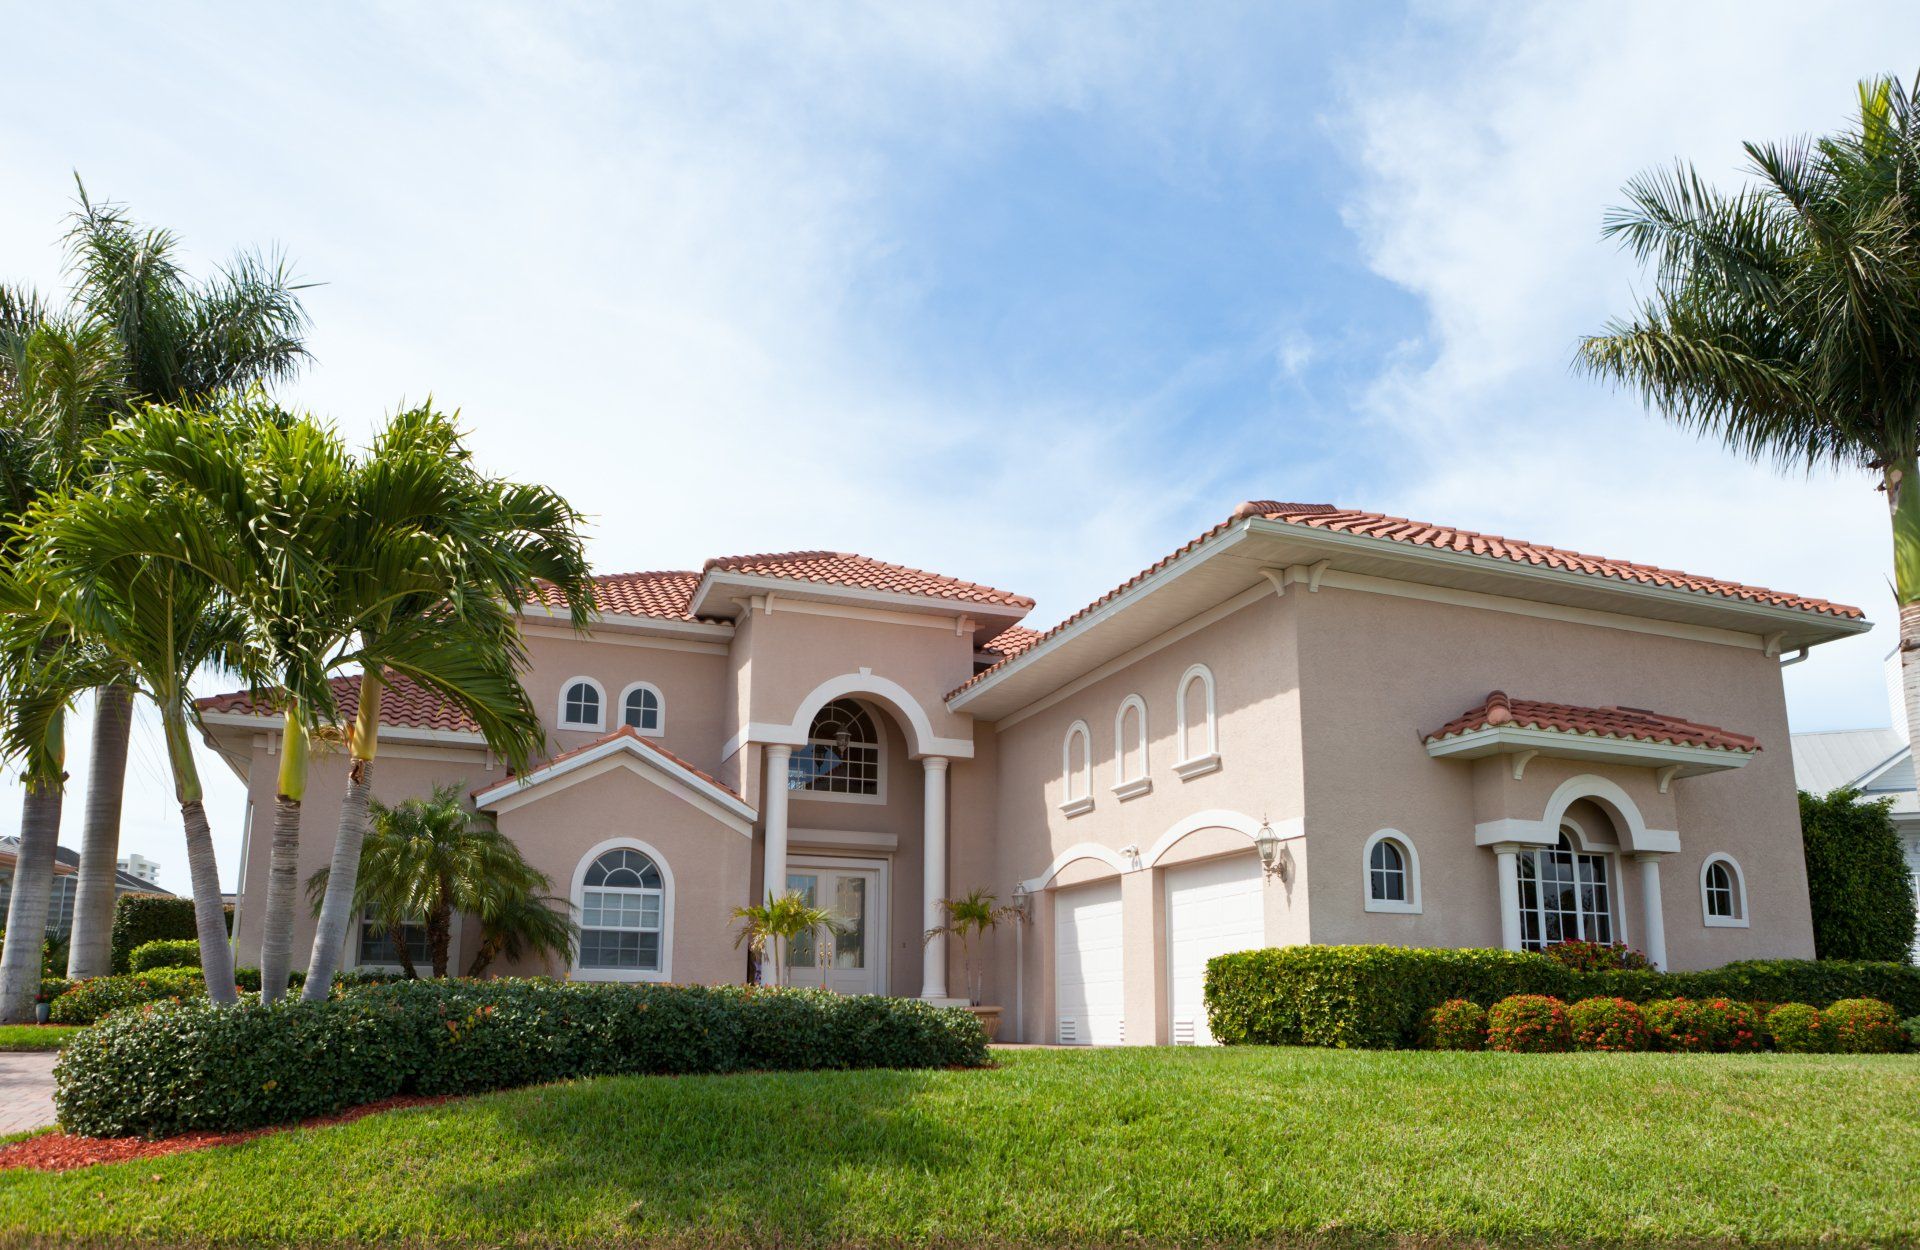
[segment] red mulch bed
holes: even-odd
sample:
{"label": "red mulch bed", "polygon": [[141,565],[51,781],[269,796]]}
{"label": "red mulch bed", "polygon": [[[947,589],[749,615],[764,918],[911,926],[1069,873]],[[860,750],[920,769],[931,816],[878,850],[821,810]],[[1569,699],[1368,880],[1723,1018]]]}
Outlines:
{"label": "red mulch bed", "polygon": [[0,1169],[24,1168],[52,1172],[61,1172],[92,1165],[158,1157],[181,1152],[240,1143],[296,1128],[319,1127],[347,1123],[374,1113],[411,1107],[433,1105],[449,1101],[454,1095],[434,1096],[400,1096],[289,1124],[228,1133],[194,1132],[153,1140],[138,1137],[92,1138],[55,1131],[0,1146]]}

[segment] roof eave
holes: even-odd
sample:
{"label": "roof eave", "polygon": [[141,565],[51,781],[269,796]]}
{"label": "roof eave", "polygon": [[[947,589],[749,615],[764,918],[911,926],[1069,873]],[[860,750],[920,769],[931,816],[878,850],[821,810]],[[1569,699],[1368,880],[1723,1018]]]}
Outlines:
{"label": "roof eave", "polygon": [[1004,604],[949,597],[874,590],[831,583],[712,569],[703,576],[690,601],[690,615],[713,618],[737,618],[742,611],[735,599],[743,595],[783,595],[793,599],[945,616],[982,618],[1010,624],[1021,620],[1032,610],[1030,605]]}
{"label": "roof eave", "polygon": [[1423,742],[1428,755],[1437,759],[1473,760],[1495,755],[1517,755],[1528,752],[1558,758],[1675,769],[1673,776],[1690,776],[1742,768],[1752,760],[1755,751],[1724,748],[1515,725],[1501,725],[1464,731],[1444,737],[1429,737]]}

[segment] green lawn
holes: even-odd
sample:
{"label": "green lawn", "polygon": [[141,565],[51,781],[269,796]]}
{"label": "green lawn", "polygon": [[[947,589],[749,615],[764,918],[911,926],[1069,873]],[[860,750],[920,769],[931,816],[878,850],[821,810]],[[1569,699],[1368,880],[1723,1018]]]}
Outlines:
{"label": "green lawn", "polygon": [[39,1051],[59,1049],[69,1037],[78,1032],[83,1026],[37,1025],[0,1025],[0,1052]]}
{"label": "green lawn", "polygon": [[1523,1056],[1248,1049],[1003,1053],[998,1070],[605,1079],[517,1091],[208,1151],[58,1175],[0,1173],[0,1241],[36,1236],[301,1242],[379,1237],[420,1241],[643,1241],[679,1245],[1039,1244],[1346,1245],[1406,1236],[1515,1243],[1539,1238],[1619,1241],[1902,1242],[1920,1237],[1920,1057]]}

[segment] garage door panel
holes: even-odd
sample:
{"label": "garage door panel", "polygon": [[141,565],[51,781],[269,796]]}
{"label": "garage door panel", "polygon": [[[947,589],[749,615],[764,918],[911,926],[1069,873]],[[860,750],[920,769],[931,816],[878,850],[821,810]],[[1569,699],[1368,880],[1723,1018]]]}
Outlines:
{"label": "garage door panel", "polygon": [[1170,870],[1166,872],[1169,998],[1172,1038],[1176,1044],[1212,1044],[1213,1038],[1207,1027],[1204,997],[1205,964],[1216,955],[1265,946],[1263,879],[1258,859],[1248,854]]}
{"label": "garage door panel", "polygon": [[1119,882],[1115,881],[1059,891],[1055,901],[1055,970],[1056,1040],[1064,1044],[1117,1044],[1123,1041],[1124,979],[1122,918]]}

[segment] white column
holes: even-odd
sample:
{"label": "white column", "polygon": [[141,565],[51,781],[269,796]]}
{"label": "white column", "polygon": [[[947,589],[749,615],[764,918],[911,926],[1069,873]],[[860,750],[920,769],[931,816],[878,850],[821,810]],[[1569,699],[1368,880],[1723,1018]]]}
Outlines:
{"label": "white column", "polygon": [[1518,845],[1511,843],[1501,843],[1492,847],[1496,855],[1499,898],[1502,948],[1518,952],[1522,945],[1517,864]]}
{"label": "white column", "polygon": [[[947,820],[946,783],[949,760],[930,756],[923,759],[925,783],[923,800],[924,810],[923,837],[924,932],[940,927],[946,921],[940,902],[947,897]],[[926,941],[923,951],[923,999],[943,999],[947,997],[947,942],[944,934]]]}
{"label": "white column", "polygon": [[1645,930],[1645,952],[1655,968],[1665,971],[1668,964],[1664,931],[1664,918],[1659,870],[1659,862],[1662,857],[1660,853],[1640,853],[1634,857],[1639,866]]}
{"label": "white column", "polygon": [[766,774],[763,808],[766,835],[763,892],[767,896],[778,896],[786,893],[788,845],[788,770],[792,747],[773,744],[765,746]]}

